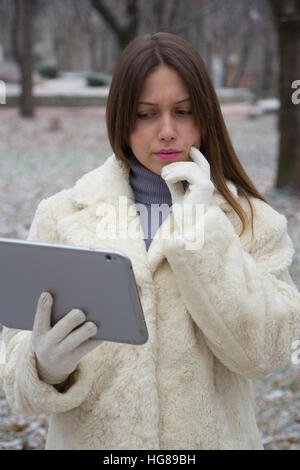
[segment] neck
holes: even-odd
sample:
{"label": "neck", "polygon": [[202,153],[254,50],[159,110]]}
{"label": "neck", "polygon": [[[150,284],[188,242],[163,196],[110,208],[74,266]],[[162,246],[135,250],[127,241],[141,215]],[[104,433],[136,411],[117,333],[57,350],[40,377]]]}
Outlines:
{"label": "neck", "polygon": [[[172,205],[172,200],[170,191],[164,179],[159,175],[147,168],[141,163],[137,159],[132,153],[129,158],[130,162],[130,169],[129,176],[131,185],[135,195],[135,202],[153,204],[164,204]],[[183,181],[183,185],[185,189],[187,183]]]}

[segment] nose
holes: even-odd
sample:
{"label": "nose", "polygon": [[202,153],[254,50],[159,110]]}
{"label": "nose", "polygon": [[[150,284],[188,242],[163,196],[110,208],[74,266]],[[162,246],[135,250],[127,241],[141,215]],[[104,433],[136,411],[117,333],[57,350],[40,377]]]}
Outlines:
{"label": "nose", "polygon": [[161,117],[159,125],[159,135],[158,133],[159,140],[168,141],[174,140],[175,139],[177,134],[175,126],[175,124],[172,119],[173,118],[168,115],[166,115]]}

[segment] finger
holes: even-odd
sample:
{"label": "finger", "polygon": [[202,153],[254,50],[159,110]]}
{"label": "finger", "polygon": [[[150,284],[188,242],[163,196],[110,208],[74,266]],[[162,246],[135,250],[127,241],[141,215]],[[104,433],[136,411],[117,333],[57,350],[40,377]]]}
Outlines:
{"label": "finger", "polygon": [[185,172],[188,171],[188,170],[190,166],[190,162],[182,161],[181,162],[177,162],[171,163],[162,168],[161,173],[162,178],[168,177],[168,175],[173,174],[178,174],[179,177],[184,176]]}
{"label": "finger", "polygon": [[56,323],[53,327],[51,331],[51,339],[54,344],[57,344],[63,340],[69,335],[72,330],[80,325],[86,321],[86,315],[82,310],[78,309],[73,309]]}
{"label": "finger", "polygon": [[105,342],[104,341],[91,339],[89,339],[87,340],[81,344],[73,351],[74,357],[77,363],[85,354],[86,354],[97,347],[101,344]]}
{"label": "finger", "polygon": [[68,352],[74,350],[83,343],[90,338],[96,335],[98,328],[93,322],[86,322],[81,326],[74,331],[73,331],[61,342],[61,346]]}
{"label": "finger", "polygon": [[33,329],[33,333],[38,335],[43,334],[47,332],[51,329],[51,313],[53,302],[53,298],[50,293],[46,292],[42,292],[38,300],[37,304],[37,308],[34,320]]}
{"label": "finger", "polygon": [[201,151],[196,148],[192,146],[190,150],[189,154],[193,161],[198,164],[203,171],[210,177],[210,166],[207,160],[201,152]]}
{"label": "finger", "polygon": [[172,200],[173,203],[179,200],[184,196],[184,190],[181,181],[176,181],[175,183],[175,180],[169,181],[171,180],[167,179],[165,181],[168,187],[171,194]]}
{"label": "finger", "polygon": [[[183,197],[185,192],[182,183],[183,180],[187,180],[189,183],[190,177],[185,175],[188,173],[186,167],[186,163],[180,162],[176,162],[167,166],[162,169],[161,175],[165,181],[171,194],[173,203]],[[183,163],[184,167],[180,164]]]}
{"label": "finger", "polygon": [[195,183],[195,166],[197,171],[199,170],[198,165],[194,162],[177,162],[167,166],[162,173],[162,177],[167,181],[174,182],[187,180],[191,184]]}

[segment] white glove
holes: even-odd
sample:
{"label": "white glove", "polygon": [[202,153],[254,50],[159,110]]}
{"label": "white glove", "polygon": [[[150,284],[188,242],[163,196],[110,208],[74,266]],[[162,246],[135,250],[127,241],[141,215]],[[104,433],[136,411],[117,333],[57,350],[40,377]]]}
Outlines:
{"label": "white glove", "polygon": [[[210,165],[202,153],[194,147],[191,147],[189,155],[192,158],[193,162],[177,162],[171,163],[163,167],[161,173],[161,177],[166,181],[172,197],[172,203],[187,204],[203,204],[206,208],[209,206],[214,190],[214,186],[210,179]],[[182,185],[181,180],[186,180],[190,183],[185,193]]]}
{"label": "white glove", "polygon": [[[66,380],[71,373],[75,370],[78,362],[83,356],[103,342],[103,341],[87,339],[97,334],[98,327],[93,322],[85,322],[86,318],[84,312],[78,309],[73,309],[60,320],[51,328],[51,311],[53,300],[52,296],[48,292],[43,292],[38,301],[34,322],[31,341],[37,360],[38,371],[40,379],[49,384],[58,384]],[[71,331],[83,323],[85,323],[73,332]]]}
{"label": "white glove", "polygon": [[[171,163],[163,167],[161,172],[161,176],[165,181],[170,191],[173,205],[172,209],[177,226],[177,230],[183,233],[183,226],[184,212],[191,215],[191,206],[199,205],[199,208],[203,214],[210,204],[214,190],[214,186],[210,178],[210,165],[202,153],[194,147],[191,147],[189,154],[193,162],[177,162]],[[187,180],[189,185],[185,193],[182,184],[181,180]]]}

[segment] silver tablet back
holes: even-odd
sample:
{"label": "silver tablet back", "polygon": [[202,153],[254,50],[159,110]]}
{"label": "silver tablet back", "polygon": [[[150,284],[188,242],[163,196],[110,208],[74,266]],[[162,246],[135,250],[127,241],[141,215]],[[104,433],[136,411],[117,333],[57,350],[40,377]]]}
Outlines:
{"label": "silver tablet back", "polygon": [[74,308],[79,308],[87,314],[87,320],[91,320],[99,326],[98,333],[94,338],[111,341],[138,345],[146,342],[148,338],[148,332],[130,259],[123,252],[89,248],[47,244],[0,238],[0,323],[10,328],[32,330],[38,298],[43,291],[48,291],[54,296],[54,302],[52,312],[52,325]]}

